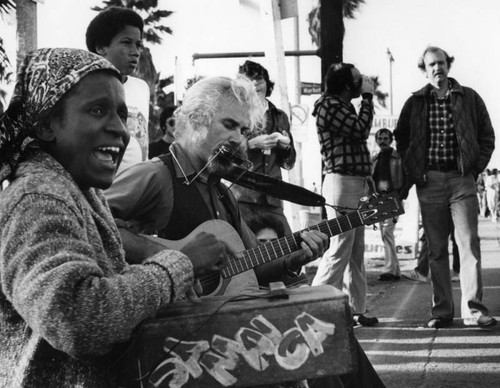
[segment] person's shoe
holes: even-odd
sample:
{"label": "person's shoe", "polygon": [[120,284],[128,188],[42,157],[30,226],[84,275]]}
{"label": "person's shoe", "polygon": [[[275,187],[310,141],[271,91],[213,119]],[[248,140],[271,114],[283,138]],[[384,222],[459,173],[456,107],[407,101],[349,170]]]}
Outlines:
{"label": "person's shoe", "polygon": [[378,279],[381,281],[396,281],[400,280],[400,276],[392,273],[382,273],[379,277]]}
{"label": "person's shoe", "polygon": [[430,328],[434,328],[436,329],[448,327],[452,325],[453,321],[452,317],[447,319],[440,317],[436,316],[438,317],[433,317],[428,321],[427,326]]}
{"label": "person's shoe", "polygon": [[423,283],[427,283],[427,277],[423,275],[419,272],[416,270],[412,270],[414,271],[406,271],[401,273],[401,276],[406,279],[408,280],[421,282]]}
{"label": "person's shoe", "polygon": [[360,325],[369,327],[370,326],[375,326],[379,322],[377,318],[375,317],[367,317],[362,314],[354,314],[353,317],[354,325],[356,326]]}
{"label": "person's shoe", "polygon": [[497,324],[497,320],[491,316],[489,315],[480,315],[482,316],[478,317],[477,322],[478,327],[483,328],[487,328],[495,326]]}
{"label": "person's shoe", "polygon": [[489,328],[494,326],[497,324],[497,320],[491,316],[489,314],[488,310],[485,306],[478,302],[472,301],[468,301],[468,306],[473,317],[468,318],[464,318],[464,326],[477,326],[481,328]]}
{"label": "person's shoe", "polygon": [[463,322],[465,326],[476,326],[480,328],[490,328],[496,325],[497,324],[497,320],[489,315],[485,314],[483,314],[478,317],[465,318],[464,317]]}
{"label": "person's shoe", "polygon": [[453,272],[451,276],[451,282],[460,282],[460,277],[459,273],[455,272]]}

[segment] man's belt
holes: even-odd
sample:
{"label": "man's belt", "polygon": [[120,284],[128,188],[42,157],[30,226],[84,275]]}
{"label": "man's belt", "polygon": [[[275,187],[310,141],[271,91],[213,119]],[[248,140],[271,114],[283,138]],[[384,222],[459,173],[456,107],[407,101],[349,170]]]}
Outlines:
{"label": "man's belt", "polygon": [[458,168],[456,161],[449,161],[447,162],[433,163],[429,163],[428,166],[428,170],[444,172],[456,171]]}

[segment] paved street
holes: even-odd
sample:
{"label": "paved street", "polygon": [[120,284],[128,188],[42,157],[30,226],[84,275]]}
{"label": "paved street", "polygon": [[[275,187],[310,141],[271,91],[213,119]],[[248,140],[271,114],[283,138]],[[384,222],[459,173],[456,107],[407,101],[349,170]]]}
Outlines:
{"label": "paved street", "polygon": [[[359,327],[355,329],[355,333],[365,351],[388,388],[434,387],[439,388],[469,387],[500,388],[500,323],[489,331],[464,326],[461,320],[456,318],[452,327],[444,329],[428,329],[426,325],[429,315],[431,299],[431,284],[407,281],[403,279],[395,282],[381,282],[377,280],[381,270],[383,261],[369,259],[367,263],[369,290],[369,315],[377,316],[380,321],[379,326],[371,328]],[[500,227],[488,220],[480,219],[481,246],[483,265],[484,301],[491,313],[500,322],[500,245],[496,237],[500,237]],[[460,317],[460,283],[453,283],[456,310],[455,316]],[[412,270],[415,266],[416,260],[401,260],[401,270]]]}

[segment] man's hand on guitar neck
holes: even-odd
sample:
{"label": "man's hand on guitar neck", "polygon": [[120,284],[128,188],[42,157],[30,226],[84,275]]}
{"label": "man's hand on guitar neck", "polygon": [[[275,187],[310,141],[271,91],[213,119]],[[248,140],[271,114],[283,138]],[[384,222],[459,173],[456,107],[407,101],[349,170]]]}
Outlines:
{"label": "man's hand on guitar neck", "polygon": [[329,237],[325,234],[316,230],[312,230],[310,231],[304,231],[300,234],[301,240],[301,250],[292,253],[286,258],[285,266],[287,271],[298,272],[302,266],[316,259],[324,254],[327,246]]}

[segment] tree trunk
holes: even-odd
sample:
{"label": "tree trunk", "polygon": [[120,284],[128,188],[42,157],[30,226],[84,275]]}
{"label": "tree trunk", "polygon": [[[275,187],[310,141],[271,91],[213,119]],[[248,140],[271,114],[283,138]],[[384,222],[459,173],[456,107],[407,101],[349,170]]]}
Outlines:
{"label": "tree trunk", "polygon": [[16,9],[17,31],[18,44],[17,55],[17,65],[16,69],[18,69],[26,54],[37,48],[37,3],[31,0],[16,0]]}
{"label": "tree trunk", "polygon": [[343,11],[343,0],[320,0],[320,36],[321,42],[320,46],[321,58],[321,66],[322,90],[324,90],[324,78],[328,69],[331,64],[342,62],[343,58],[343,40],[344,34]]}

